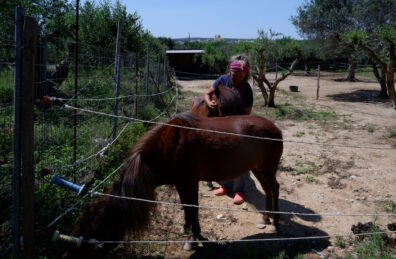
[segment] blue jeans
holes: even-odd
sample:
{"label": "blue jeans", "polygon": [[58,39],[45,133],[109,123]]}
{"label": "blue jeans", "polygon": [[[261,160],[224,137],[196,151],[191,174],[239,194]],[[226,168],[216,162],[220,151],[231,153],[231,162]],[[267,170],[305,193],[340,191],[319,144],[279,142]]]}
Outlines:
{"label": "blue jeans", "polygon": [[244,191],[244,187],[248,177],[249,177],[249,173],[248,172],[243,175],[233,180],[229,181],[220,181],[219,184],[224,188],[231,191],[235,192],[239,192],[243,193]]}

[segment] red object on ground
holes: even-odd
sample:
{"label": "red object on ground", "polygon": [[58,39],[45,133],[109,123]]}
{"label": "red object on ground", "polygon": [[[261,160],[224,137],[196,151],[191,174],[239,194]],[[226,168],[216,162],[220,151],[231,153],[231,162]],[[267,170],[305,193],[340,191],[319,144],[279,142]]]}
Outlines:
{"label": "red object on ground", "polygon": [[51,172],[51,170],[49,168],[45,167],[41,169],[40,172],[42,176],[46,176],[50,174]]}
{"label": "red object on ground", "polygon": [[48,96],[42,96],[40,99],[40,103],[43,107],[47,109],[48,108],[51,106],[51,98]]}

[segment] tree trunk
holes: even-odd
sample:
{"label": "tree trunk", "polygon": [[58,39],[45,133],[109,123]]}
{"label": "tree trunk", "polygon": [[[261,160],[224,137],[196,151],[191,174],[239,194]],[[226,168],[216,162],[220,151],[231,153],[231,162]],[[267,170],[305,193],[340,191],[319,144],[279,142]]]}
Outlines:
{"label": "tree trunk", "polygon": [[381,75],[379,74],[378,69],[375,63],[372,63],[373,71],[374,74],[377,80],[380,84],[380,91],[379,98],[386,99],[388,98],[387,89],[386,83],[385,76],[386,75],[384,70],[381,70]]}
{"label": "tree trunk", "polygon": [[394,109],[396,110],[396,100],[395,87],[394,76],[394,72],[395,64],[392,64],[392,63],[388,66],[387,77],[387,82],[388,94],[391,101]]}
{"label": "tree trunk", "polygon": [[312,73],[310,73],[310,68],[307,63],[308,62],[304,61],[304,72],[305,70],[304,75],[308,76]]}
{"label": "tree trunk", "polygon": [[275,93],[276,87],[271,87],[269,90],[268,105],[268,107],[270,107],[274,108],[275,107],[275,103],[274,101],[275,97]]}
{"label": "tree trunk", "polygon": [[261,91],[264,101],[264,106],[267,106],[268,102],[268,94],[263,82],[258,79],[260,78],[254,78],[254,81],[252,81],[257,83],[257,85]]}
{"label": "tree trunk", "polygon": [[349,61],[348,73],[347,80],[350,82],[355,82],[355,63],[351,58],[347,61]]}
{"label": "tree trunk", "polygon": [[387,80],[388,94],[391,101],[394,109],[396,110],[396,100],[395,87],[394,76],[394,72],[396,65],[396,59],[395,44],[392,42],[391,42],[389,47],[390,59],[389,65],[387,71]]}

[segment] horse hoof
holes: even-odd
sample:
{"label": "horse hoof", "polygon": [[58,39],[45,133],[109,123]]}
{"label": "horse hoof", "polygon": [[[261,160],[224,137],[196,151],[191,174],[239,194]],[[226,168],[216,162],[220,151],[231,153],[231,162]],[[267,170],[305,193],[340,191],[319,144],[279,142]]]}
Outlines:
{"label": "horse hoof", "polygon": [[260,223],[256,225],[256,228],[261,229],[262,229],[266,228],[266,224],[262,223]]}
{"label": "horse hoof", "polygon": [[187,243],[186,241],[183,247],[184,250],[187,251],[192,251],[193,249],[193,244],[192,243],[187,241]]}

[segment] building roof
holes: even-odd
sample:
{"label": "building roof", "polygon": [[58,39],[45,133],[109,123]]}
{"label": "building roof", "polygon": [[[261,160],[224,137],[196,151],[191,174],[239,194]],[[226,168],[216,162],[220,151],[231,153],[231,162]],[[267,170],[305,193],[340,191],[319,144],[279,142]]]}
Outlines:
{"label": "building roof", "polygon": [[204,50],[168,50],[167,49],[166,54],[200,54],[204,53]]}

